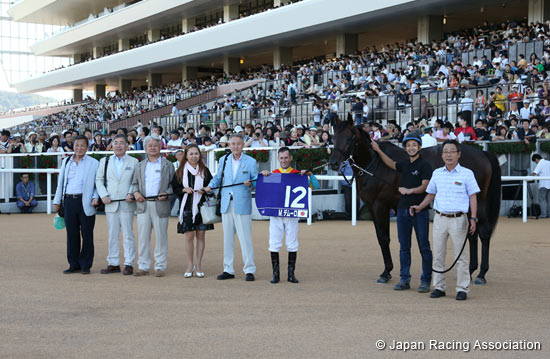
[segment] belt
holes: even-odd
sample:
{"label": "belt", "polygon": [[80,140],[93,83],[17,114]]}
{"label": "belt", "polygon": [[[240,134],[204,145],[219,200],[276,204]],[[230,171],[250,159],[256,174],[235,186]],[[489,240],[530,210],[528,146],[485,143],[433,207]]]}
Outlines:
{"label": "belt", "polygon": [[436,213],[442,216],[450,218],[455,218],[463,216],[464,214],[463,212],[447,213],[443,213],[436,210],[434,210]]}
{"label": "belt", "polygon": [[82,198],[82,194],[64,194],[65,198],[70,198],[77,199]]}

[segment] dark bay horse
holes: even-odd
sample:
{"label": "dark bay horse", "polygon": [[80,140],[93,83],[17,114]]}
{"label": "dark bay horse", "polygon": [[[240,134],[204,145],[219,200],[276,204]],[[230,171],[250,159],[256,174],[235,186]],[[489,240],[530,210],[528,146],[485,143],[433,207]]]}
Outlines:
{"label": "dark bay horse", "polygon": [[[382,253],[385,267],[377,282],[384,283],[389,281],[393,264],[389,246],[390,240],[390,209],[396,210],[400,194],[398,191],[399,173],[386,166],[372,148],[370,136],[359,127],[354,126],[353,118],[348,114],[348,121],[342,121],[337,118],[333,121],[334,133],[334,150],[329,163],[333,170],[338,170],[343,162],[349,159],[357,166],[352,166],[359,196],[367,206],[372,216],[378,240]],[[491,236],[497,224],[500,208],[501,186],[501,173],[498,161],[494,155],[469,145],[461,145],[461,154],[459,163],[473,171],[481,191],[478,195],[478,221],[476,234],[468,236],[470,247],[470,275],[478,268],[478,249],[477,240],[479,235],[482,249],[480,270],[474,284],[486,284],[485,275],[489,268],[489,246]],[[444,166],[441,145],[422,149],[420,153],[422,158],[429,162],[433,169]],[[389,142],[380,142],[378,147],[394,161],[408,160],[408,156],[405,150]]]}

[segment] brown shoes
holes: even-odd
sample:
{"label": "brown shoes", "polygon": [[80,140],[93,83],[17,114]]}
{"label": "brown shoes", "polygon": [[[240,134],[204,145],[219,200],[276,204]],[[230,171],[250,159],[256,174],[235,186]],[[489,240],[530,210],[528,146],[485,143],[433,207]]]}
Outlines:
{"label": "brown shoes", "polygon": [[134,276],[144,276],[149,275],[149,271],[141,270],[143,269],[138,269],[138,270],[134,272]]}
{"label": "brown shoes", "polygon": [[133,267],[128,265],[125,265],[123,272],[123,275],[132,275],[133,273]]}
{"label": "brown shoes", "polygon": [[120,266],[114,266],[108,265],[106,268],[102,269],[101,269],[100,273],[102,274],[119,273],[121,272]]}
{"label": "brown shoes", "polygon": [[156,270],[155,273],[155,277],[164,277],[166,274],[166,272],[162,270],[158,269],[160,270]]}

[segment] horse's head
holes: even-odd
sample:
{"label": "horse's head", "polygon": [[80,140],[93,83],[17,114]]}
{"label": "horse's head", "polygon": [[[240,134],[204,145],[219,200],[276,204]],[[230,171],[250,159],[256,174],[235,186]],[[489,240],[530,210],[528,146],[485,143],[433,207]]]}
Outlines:
{"label": "horse's head", "polygon": [[332,170],[337,171],[340,167],[342,162],[348,160],[353,153],[356,146],[361,142],[362,136],[361,131],[355,126],[351,113],[348,113],[348,117],[346,121],[342,121],[336,116],[332,123],[334,132],[333,138],[334,150],[330,159],[329,164]]}

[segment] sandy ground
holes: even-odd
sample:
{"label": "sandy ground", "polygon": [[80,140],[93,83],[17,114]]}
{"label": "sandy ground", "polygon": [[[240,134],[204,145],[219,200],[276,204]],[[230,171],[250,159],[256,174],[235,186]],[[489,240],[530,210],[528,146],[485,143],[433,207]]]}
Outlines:
{"label": "sandy ground", "polygon": [[[203,265],[206,278],[184,279],[184,248],[182,236],[176,234],[176,218],[170,220],[167,276],[163,278],[124,276],[120,274],[101,275],[98,270],[106,265],[106,228],[104,215],[96,217],[95,262],[91,275],[61,274],[66,267],[65,232],[53,230],[52,216],[38,215],[0,215],[0,358],[172,358],[189,357],[258,358],[285,357],[299,358],[412,357],[529,357],[550,358],[550,282],[548,278],[548,261],[550,253],[550,220],[531,221],[523,225],[519,219],[501,219],[491,247],[491,266],[486,287],[472,286],[467,302],[459,302],[454,299],[454,270],[448,277],[449,288],[447,298],[432,299],[415,291],[419,283],[420,263],[417,245],[413,247],[412,290],[398,293],[392,289],[398,278],[398,248],[394,223],[392,223],[392,251],[395,267],[391,284],[376,284],[375,280],[383,268],[380,252],[371,222],[361,222],[354,228],[347,222],[319,222],[310,227],[300,224],[300,245],[297,266],[298,285],[283,281],[275,286],[269,283],[271,269],[267,247],[268,222],[253,222],[253,234],[258,271],[256,282],[245,282],[239,248],[236,257],[237,279],[220,282],[215,277],[222,271],[222,237],[221,226],[208,233]],[[540,341],[541,351],[474,350],[475,341]],[[424,346],[424,350],[406,353],[388,348],[393,340],[407,342],[411,345]],[[430,348],[430,340],[448,342],[455,350],[435,350]],[[376,349],[376,340],[384,340],[388,346],[382,352]],[[471,345],[468,352],[458,347],[463,341]],[[282,273],[286,277],[286,254],[283,254]]]}

